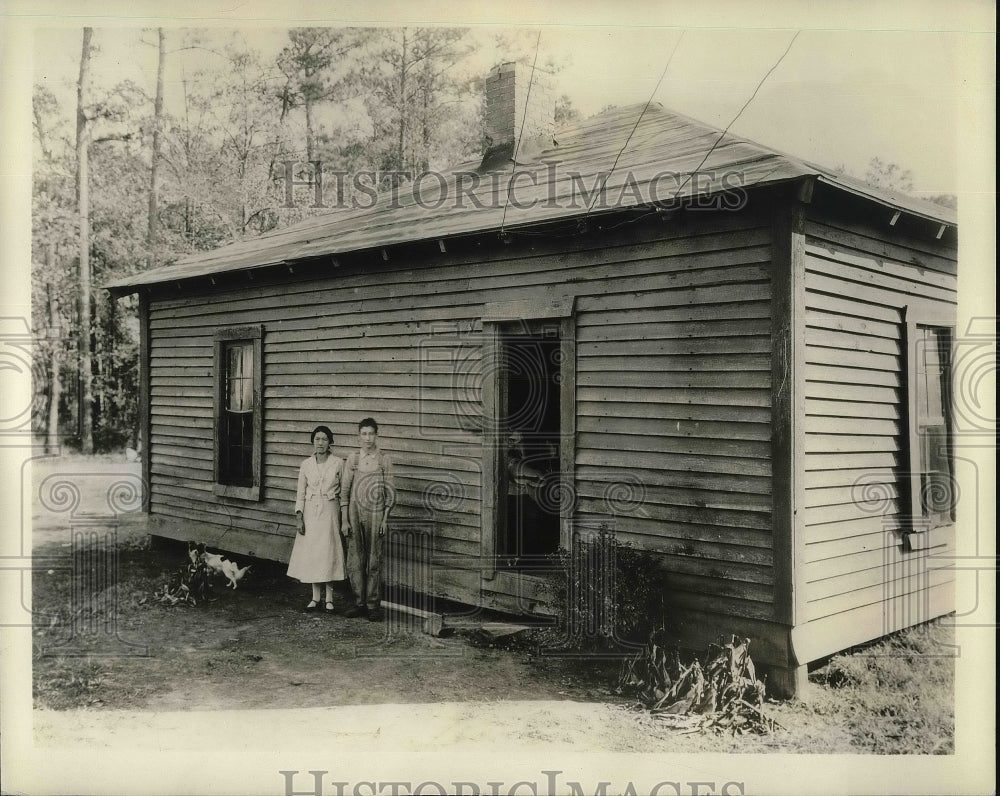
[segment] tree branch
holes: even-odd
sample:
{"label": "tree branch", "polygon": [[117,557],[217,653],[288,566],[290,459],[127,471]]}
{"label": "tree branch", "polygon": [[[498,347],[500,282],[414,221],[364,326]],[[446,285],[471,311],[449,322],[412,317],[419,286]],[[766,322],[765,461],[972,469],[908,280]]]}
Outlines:
{"label": "tree branch", "polygon": [[116,134],[111,134],[92,139],[90,143],[97,144],[112,141],[128,141],[133,139],[133,133],[129,132],[130,133]]}

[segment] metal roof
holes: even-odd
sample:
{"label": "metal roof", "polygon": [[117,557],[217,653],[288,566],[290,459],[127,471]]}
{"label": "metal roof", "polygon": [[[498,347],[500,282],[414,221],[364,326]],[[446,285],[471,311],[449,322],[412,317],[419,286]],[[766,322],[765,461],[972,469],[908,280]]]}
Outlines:
{"label": "metal roof", "polygon": [[[717,195],[723,192],[810,177],[902,212],[954,227],[958,218],[952,209],[893,192],[885,191],[742,138],[668,110],[656,103],[616,108],[557,130],[553,141],[523,147],[514,165],[509,159],[494,171],[479,171],[479,161],[461,165],[440,178],[430,174],[401,189],[396,196],[382,194],[369,209],[336,209],[274,232],[182,258],[177,262],[104,285],[117,293],[132,292],[140,287],[280,264],[313,257],[389,247],[399,244],[490,231],[523,229],[529,225],[698,196]],[[602,174],[605,180],[604,199],[589,207]]]}

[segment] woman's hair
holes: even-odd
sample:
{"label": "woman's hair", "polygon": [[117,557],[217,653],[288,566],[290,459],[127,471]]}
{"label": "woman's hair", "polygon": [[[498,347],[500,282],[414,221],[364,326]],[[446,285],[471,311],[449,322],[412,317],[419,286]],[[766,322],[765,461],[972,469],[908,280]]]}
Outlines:
{"label": "woman's hair", "polygon": [[321,432],[326,435],[331,445],[334,440],[332,432],[326,425],[319,425],[311,431],[310,442],[314,442],[316,434]]}
{"label": "woman's hair", "polygon": [[369,427],[373,429],[377,435],[378,431],[378,425],[374,418],[366,417],[359,422],[358,427],[359,432],[364,428]]}

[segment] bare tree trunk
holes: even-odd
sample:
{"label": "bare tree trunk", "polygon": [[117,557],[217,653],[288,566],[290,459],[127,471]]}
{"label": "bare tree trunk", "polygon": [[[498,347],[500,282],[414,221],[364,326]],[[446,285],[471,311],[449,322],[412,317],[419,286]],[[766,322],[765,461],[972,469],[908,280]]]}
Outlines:
{"label": "bare tree trunk", "polygon": [[[314,138],[312,112],[312,99],[307,95],[304,100],[306,119],[306,161],[311,164],[314,158]],[[310,182],[313,180],[310,177]]]}
{"label": "bare tree trunk", "polygon": [[[397,148],[397,169],[401,171],[405,170],[404,154],[405,150],[406,122],[407,107],[406,98],[408,60],[407,45],[407,33],[405,27],[402,32],[402,46],[400,63],[399,86],[399,124]],[[396,180],[402,180],[398,176]]]}
{"label": "bare tree trunk", "polygon": [[[50,397],[48,410],[47,433],[45,449],[47,453],[54,453],[58,447],[58,430],[59,408],[61,397],[60,369],[61,365],[61,326],[59,318],[58,301],[50,284],[48,297],[49,323],[49,333],[52,343],[51,347],[50,374],[51,383],[49,393]],[[50,274],[54,272],[54,258],[53,247],[50,242],[46,251],[47,268]]]}
{"label": "bare tree trunk", "polygon": [[154,122],[150,179],[148,221],[148,251],[147,262],[149,267],[155,267],[157,263],[158,231],[158,215],[159,167],[162,156],[162,134],[161,129],[164,98],[164,77],[166,53],[164,28],[158,28],[159,50],[156,90],[154,106]]}
{"label": "bare tree trunk", "polygon": [[[431,139],[430,116],[430,101],[431,89],[430,80],[433,78],[425,76],[426,83],[423,90],[423,95],[421,129],[422,134],[421,143],[420,164],[419,171],[426,172],[429,168],[429,156]],[[427,73],[431,72],[428,66]]]}
{"label": "bare tree trunk", "polygon": [[94,384],[94,392],[92,406],[92,413],[95,425],[99,427],[107,427],[107,407],[106,390],[107,380],[106,365],[107,355],[105,343],[105,334],[101,291],[94,296],[93,307],[94,342],[93,357],[93,364],[95,368],[97,377]]}
{"label": "bare tree trunk", "polygon": [[85,453],[93,453],[91,318],[91,275],[89,259],[89,215],[88,160],[89,129],[85,109],[86,87],[88,82],[93,28],[85,27],[83,31],[83,39],[77,90],[77,110],[76,143],[77,168],[76,179],[79,233],[80,327],[80,375],[82,392],[80,406],[81,449]]}

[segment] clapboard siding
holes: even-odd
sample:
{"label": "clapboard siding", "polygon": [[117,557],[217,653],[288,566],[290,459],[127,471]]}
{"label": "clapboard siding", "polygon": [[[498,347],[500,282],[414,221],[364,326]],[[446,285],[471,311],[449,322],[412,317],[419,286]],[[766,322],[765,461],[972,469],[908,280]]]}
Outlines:
{"label": "clapboard siding", "polygon": [[[699,424],[703,421],[719,421],[722,427],[728,422],[743,428],[745,423],[752,426],[769,425],[769,412],[768,408],[700,405],[686,403],[670,404],[669,417],[677,418],[674,422],[678,424],[678,431],[682,432],[692,424]],[[658,419],[664,416],[661,406],[667,405],[667,402],[593,401],[577,399],[577,413],[579,417],[607,417],[616,419],[631,418],[651,418]],[[709,425],[699,425],[700,430],[707,430]]]}
{"label": "clapboard siding", "polygon": [[[593,354],[591,346],[585,344],[577,346],[577,373],[593,371],[601,372],[628,371],[647,371],[654,369],[666,373],[718,373],[730,370],[737,372],[769,371],[771,359],[767,353],[758,353],[759,349],[742,358],[744,367],[737,369],[737,363],[731,355],[689,354],[678,356],[665,355],[656,345],[649,345],[650,341],[637,341],[629,346],[629,350],[617,356]],[[728,353],[745,352],[734,346]],[[670,376],[671,380],[683,377]]]}
{"label": "clapboard siding", "polygon": [[[686,272],[695,262],[710,267],[722,265],[726,251],[746,251],[740,262],[768,262],[769,232],[764,225],[752,226],[753,219],[734,216],[728,219],[717,217],[702,225],[638,229],[628,238],[595,237],[589,241],[582,238],[567,241],[563,252],[542,244],[517,251],[500,247],[482,249],[463,257],[441,257],[418,268],[407,268],[403,265],[386,265],[373,282],[370,268],[330,268],[327,275],[335,281],[337,297],[326,295],[326,300],[348,301],[358,297],[391,296],[426,296],[467,289],[475,281],[474,288],[482,290],[509,289],[512,280],[517,284],[551,284],[549,274],[558,270],[566,283],[581,278],[620,277],[627,270],[631,273],[635,263],[676,262],[675,270]],[[303,297],[318,290],[328,293],[327,279],[282,281],[280,294],[292,297],[293,303],[306,307]],[[205,311],[185,296],[171,297],[167,294],[157,303],[160,309],[173,315],[203,317]],[[249,283],[232,297],[234,311],[251,307],[257,300],[272,298],[276,290],[271,286],[257,286]],[[649,273],[664,273],[668,268],[658,266],[650,268]],[[704,252],[710,257],[707,263],[696,259]]]}
{"label": "clapboard siding", "polygon": [[[820,618],[886,601],[888,597],[915,593],[954,582],[953,570],[926,566],[926,559],[919,556],[918,561],[924,562],[923,566],[911,568],[902,568],[897,572],[882,568],[871,571],[853,573],[851,590],[847,593],[839,593],[811,600],[810,604],[815,614]],[[911,618],[912,625],[926,621],[931,617],[915,611]]]}
{"label": "clapboard siding", "polygon": [[[502,291],[509,300],[537,298],[540,293],[560,294],[551,278],[551,266],[559,264],[548,259],[543,263],[531,262],[539,271],[511,271],[494,278],[483,276],[437,281],[428,278],[426,271],[408,279],[402,275],[354,286],[338,282],[334,291],[324,283],[311,282],[270,296],[265,290],[259,297],[249,297],[242,291],[225,303],[157,309],[151,328],[164,328],[179,320],[228,323],[228,317],[251,311],[260,322],[280,321],[286,329],[332,328],[383,322],[407,323],[394,312],[401,309],[415,311],[408,319],[431,321],[459,316],[469,292]],[[585,291],[591,286],[600,292],[604,284],[617,283],[620,289],[622,274],[629,273],[629,292],[642,292],[674,287],[686,294],[704,287],[735,285],[767,278],[768,245],[693,256],[649,256],[653,247],[644,248],[645,259],[634,261],[614,260],[601,268],[568,266],[559,283],[573,283]],[[731,293],[721,286],[708,294],[721,296]],[[328,307],[329,313],[321,316],[316,313],[317,306]]]}
{"label": "clapboard siding", "polygon": [[[683,342],[699,338],[715,339],[719,331],[720,317],[724,312],[726,316],[737,314],[716,304],[711,314],[692,312],[693,308],[681,308],[675,312],[660,310],[636,310],[623,318],[621,313],[588,313],[587,319],[578,318],[577,343],[612,340],[621,341],[661,340],[664,344],[680,346]],[[744,335],[765,336],[770,334],[769,306],[767,302],[742,303],[738,308],[741,317],[725,317],[724,323],[727,337],[733,344],[737,342],[734,338]],[[684,351],[683,347],[674,350]],[[755,317],[759,312],[762,317]]]}
{"label": "clapboard siding", "polygon": [[[254,284],[213,295],[163,294],[150,300],[152,513],[268,537],[257,549],[289,549],[297,468],[309,451],[308,434],[318,422],[332,427],[335,454],[347,455],[360,417],[372,413],[382,425],[381,444],[396,460],[399,507],[396,522],[421,522],[431,529],[433,551],[449,555],[449,572],[434,588],[452,598],[477,601],[472,584],[491,600],[513,599],[509,578],[499,577],[486,587],[479,576],[482,442],[475,425],[481,414],[483,303],[575,296],[576,407],[575,519],[586,524],[606,522],[626,541],[657,552],[674,580],[677,603],[709,612],[733,609],[738,617],[773,618],[770,517],[770,226],[748,214],[738,218],[704,216],[684,230],[673,227],[580,242],[574,251],[533,245],[431,264],[380,263],[376,272],[331,268],[329,277],[292,277],[280,286]],[[214,495],[212,487],[213,338],[221,328],[263,324],[263,500],[253,504]]]}
{"label": "clapboard siding", "polygon": [[676,388],[667,380],[660,378],[661,386],[628,387],[613,385],[596,385],[592,387],[578,380],[577,400],[596,402],[652,403],[658,405],[677,405],[706,406],[718,408],[768,408],[770,404],[766,391],[758,389],[744,389]]}
{"label": "clapboard siding", "polygon": [[954,248],[945,246],[931,239],[919,239],[914,237],[898,238],[887,228],[879,230],[863,224],[841,218],[823,218],[809,217],[807,221],[806,231],[815,247],[836,254],[836,258],[847,263],[853,262],[852,258],[885,260],[902,273],[912,272],[912,278],[916,280],[938,280],[936,284],[954,286],[957,264]]}
{"label": "clapboard siding", "polygon": [[770,424],[749,422],[729,422],[722,420],[715,422],[692,420],[675,420],[658,417],[615,416],[603,415],[580,415],[577,426],[579,432],[600,432],[618,434],[638,432],[657,437],[673,437],[730,440],[746,440],[769,441],[771,433]]}
{"label": "clapboard siding", "polygon": [[[815,585],[810,595],[816,600],[823,594],[840,594],[845,586],[851,586],[855,584],[842,576],[866,572],[870,574],[881,569],[890,577],[920,556],[904,548],[897,535],[881,533],[862,540],[849,553],[828,555],[810,562],[807,566],[807,579]],[[954,547],[946,537],[929,550],[933,559],[927,562],[937,569],[952,569],[952,563],[947,558],[954,554]],[[833,553],[837,552],[832,547],[828,552]]]}
{"label": "clapboard siding", "polygon": [[578,456],[576,471],[578,483],[583,480],[592,481],[594,485],[603,483],[610,484],[622,483],[621,475],[624,468],[639,483],[646,487],[657,486],[677,487],[687,491],[696,501],[701,493],[707,490],[711,495],[731,494],[737,502],[760,506],[759,501],[770,500],[770,475],[756,476],[743,473],[736,476],[725,473],[690,472],[676,469],[661,469],[647,455],[638,466],[630,454],[617,451],[602,456],[598,462],[588,463]]}
{"label": "clapboard siding", "polygon": [[[856,613],[858,621],[871,622],[873,604],[919,594],[952,581],[952,573],[930,564],[923,551],[906,551],[898,529],[905,515],[907,446],[905,307],[933,308],[954,314],[956,287],[954,253],[928,242],[889,241],[889,232],[812,219],[806,224],[805,301],[805,360],[806,426],[804,535],[805,555],[798,581],[805,592],[806,619],[818,626],[835,615]],[[935,554],[954,550],[952,527],[939,540]],[[868,637],[880,636],[886,628],[872,624]],[[912,622],[924,621],[928,616],[914,616]]]}

